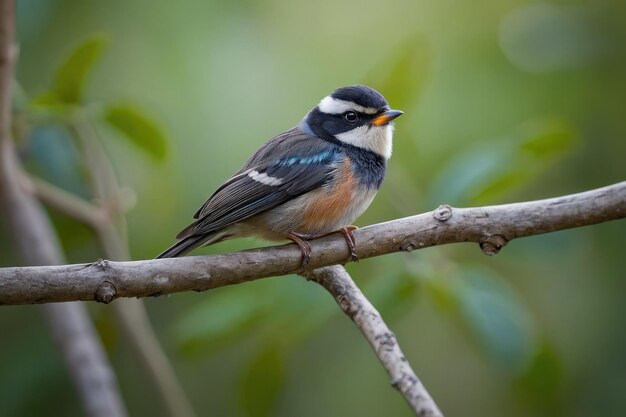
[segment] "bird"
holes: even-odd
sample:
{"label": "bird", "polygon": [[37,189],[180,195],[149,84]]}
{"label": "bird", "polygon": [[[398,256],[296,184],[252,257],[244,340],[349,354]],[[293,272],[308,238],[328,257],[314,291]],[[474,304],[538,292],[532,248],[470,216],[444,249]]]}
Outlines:
{"label": "bird", "polygon": [[391,109],[383,95],[374,89],[363,85],[353,85],[338,88],[324,98],[294,127],[274,137],[261,146],[240,169],[218,188],[194,214],[194,221],[176,236],[177,242],[159,255],[156,259],[184,256],[196,248],[234,238],[253,236],[271,241],[291,240],[299,246],[302,254],[301,267],[306,268],[311,256],[311,247],[308,240],[338,232],[344,234],[352,260],[359,261],[353,231],[358,228],[352,224],[371,204],[385,177],[388,160],[392,154],[393,120],[402,115],[403,111]]}

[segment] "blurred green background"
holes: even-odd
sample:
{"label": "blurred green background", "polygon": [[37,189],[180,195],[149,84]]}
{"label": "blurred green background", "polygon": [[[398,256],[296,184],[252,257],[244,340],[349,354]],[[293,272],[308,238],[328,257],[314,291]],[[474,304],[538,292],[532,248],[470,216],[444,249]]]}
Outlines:
{"label": "blurred green background", "polygon": [[[194,211],[262,142],[297,123],[320,99],[338,86],[364,82],[382,92],[392,106],[406,112],[398,122],[388,176],[372,207],[356,223],[361,226],[430,210],[443,203],[459,206],[495,204],[557,196],[614,183],[626,179],[626,3],[620,0],[539,2],[521,1],[286,1],[85,1],[21,0],[18,12],[19,61],[16,128],[22,155],[30,171],[67,190],[89,198],[83,166],[63,120],[69,108],[81,110],[91,120],[123,186],[133,190],[137,202],[127,214],[132,258],[149,260],[173,242],[174,235],[189,222]],[[496,257],[484,257],[476,245],[454,245],[380,257],[348,265],[348,270],[394,329],[408,359],[447,416],[623,416],[626,412],[626,279],[625,272],[626,222],[622,221],[514,241]],[[410,416],[410,412],[358,331],[322,289],[294,275],[209,291],[146,300],[152,321],[199,416]],[[0,414],[4,416],[82,415],[78,400],[37,306],[3,307],[0,312]],[[131,416],[164,415],[111,317],[109,306],[89,305],[116,371]],[[89,262],[102,256],[89,229],[52,211],[70,262]],[[209,253],[237,250],[264,243],[240,239],[196,252]],[[1,234],[0,263],[5,266],[17,263],[10,240]]]}

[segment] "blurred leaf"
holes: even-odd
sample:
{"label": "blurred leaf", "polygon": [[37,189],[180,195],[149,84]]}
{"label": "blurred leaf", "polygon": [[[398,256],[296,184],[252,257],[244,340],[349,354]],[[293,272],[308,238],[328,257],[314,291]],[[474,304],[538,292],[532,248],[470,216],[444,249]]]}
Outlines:
{"label": "blurred leaf", "polygon": [[507,155],[510,151],[504,147],[484,147],[473,147],[473,148],[457,154],[440,170],[438,177],[434,180],[431,193],[432,201],[431,205],[435,205],[439,202],[455,205],[466,205],[473,194],[487,183],[497,178],[506,167],[505,161],[512,159]]}
{"label": "blurred leaf", "polygon": [[[383,92],[391,107],[407,112],[418,102],[431,70],[432,62],[432,47],[429,39],[424,34],[416,33],[398,42],[391,42],[387,52],[377,60],[377,65],[368,73],[363,82]],[[412,136],[412,129],[402,129],[402,140],[395,143],[394,162],[392,168],[396,181],[386,184],[391,195],[386,201],[395,211],[404,212],[403,205],[413,210],[415,198],[420,193],[418,184],[420,184],[419,173],[415,168],[415,161],[419,154],[418,143]],[[405,178],[400,178],[403,174],[402,166],[411,167],[410,171],[406,172]],[[400,118],[400,125],[405,126],[410,121]],[[385,203],[385,200],[379,200],[379,204]]]}
{"label": "blurred leaf", "polygon": [[50,91],[46,91],[33,98],[31,104],[35,107],[62,107],[63,105],[59,99],[56,94]]}
{"label": "blurred leaf", "polygon": [[524,123],[507,136],[473,146],[469,149],[454,156],[441,170],[431,188],[431,205],[443,202],[455,205],[471,205],[492,203],[507,194],[533,181],[544,170],[575,145],[573,128],[563,121],[552,119],[538,119]]}
{"label": "blurred leaf", "polygon": [[457,305],[457,301],[451,285],[450,280],[439,276],[435,276],[433,277],[428,277],[424,278],[428,292],[428,294],[439,308],[446,312],[456,312]]}
{"label": "blurred leaf", "polygon": [[182,313],[174,328],[174,338],[178,347],[188,354],[200,353],[204,355],[209,351],[220,348],[233,340],[247,335],[247,330],[256,322],[265,316],[265,299],[250,291],[234,291],[217,291],[210,297],[197,304],[189,311]]}
{"label": "blurred leaf", "polygon": [[140,110],[133,106],[127,105],[119,105],[106,108],[104,117],[105,121],[121,133],[136,146],[154,158],[160,160],[164,159],[167,153],[167,139],[165,134],[156,121],[146,115]]}
{"label": "blurred leaf", "polygon": [[456,288],[456,296],[460,314],[477,340],[482,345],[489,357],[497,363],[510,369],[517,370],[525,365],[535,349],[530,317],[523,304],[513,289],[506,284],[503,280],[486,270],[466,269],[461,273],[459,284]]}
{"label": "blurred leaf", "polygon": [[417,101],[430,70],[432,56],[430,44],[427,38],[421,34],[417,34],[392,47],[392,51],[386,59],[380,60],[381,64],[377,67],[366,77],[365,84],[375,86],[383,92],[393,108],[404,109]]}
{"label": "blurred leaf", "polygon": [[570,149],[574,143],[574,133],[570,126],[558,120],[535,120],[523,125],[520,129],[520,139],[521,137],[520,149],[539,158],[547,158],[559,155]]}
{"label": "blurred leaf", "polygon": [[254,417],[263,417],[270,416],[274,409],[285,382],[285,366],[281,352],[277,345],[271,344],[256,357],[245,371],[241,383],[239,393],[242,406],[247,416]]}
{"label": "blurred leaf", "polygon": [[43,124],[34,127],[29,137],[29,158],[26,163],[31,172],[51,183],[84,198],[89,198],[90,194],[88,186],[86,182],[87,176],[82,162],[80,153],[72,139],[72,132],[63,126],[55,124]]}
{"label": "blurred leaf", "polygon": [[14,112],[27,111],[29,103],[29,99],[25,91],[22,86],[18,81],[14,79],[11,86],[13,94],[12,95],[12,107]]}
{"label": "blurred leaf", "polygon": [[495,201],[502,195],[509,191],[520,187],[529,182],[532,177],[530,171],[522,169],[504,173],[501,176],[493,178],[491,182],[486,181],[484,185],[481,189],[477,190],[472,199],[475,202],[488,202]]}
{"label": "blurred leaf", "polygon": [[[10,381],[10,388],[8,383],[3,384],[3,389],[0,389],[0,411],[3,416],[31,416],[48,414],[49,408],[44,410],[39,402],[44,401],[49,405],[63,395],[64,387],[70,382],[58,355],[50,354],[50,350],[53,350],[53,345],[41,338],[41,333],[22,331],[19,337],[13,338],[12,343],[3,343],[2,346],[5,357],[14,359],[4,361],[0,371],[0,377],[2,381]],[[27,393],[37,392],[36,401],[33,401],[33,396]],[[25,362],[24,358],[28,358],[29,366],[24,366]],[[24,326],[24,320],[18,324]]]}
{"label": "blurred leaf", "polygon": [[45,93],[37,99],[37,104],[49,103],[57,100],[64,103],[75,104],[80,103],[83,97],[83,92],[86,80],[96,61],[100,56],[107,42],[103,36],[94,36],[81,43],[69,56],[65,62],[57,70],[51,93]]}
{"label": "blurred leaf", "polygon": [[515,387],[519,395],[523,397],[525,402],[529,402],[549,413],[555,413],[555,408],[558,404],[560,390],[563,378],[563,371],[560,359],[550,344],[544,342],[533,358],[528,368],[515,382]]}
{"label": "blurred leaf", "polygon": [[113,318],[110,310],[106,309],[102,309],[96,313],[98,314],[92,314],[94,324],[104,347],[109,354],[110,354],[116,350],[120,338],[117,326]]}
{"label": "blurred leaf", "polygon": [[280,285],[273,286],[270,293],[265,294],[266,299],[271,308],[268,308],[267,324],[264,329],[266,338],[279,338],[283,348],[301,343],[325,325],[330,318],[335,316],[338,312],[335,304],[319,286],[300,277],[295,276],[282,281]]}
{"label": "blurred leaf", "polygon": [[458,274],[448,274],[444,277],[434,277],[427,280],[428,293],[445,312],[453,314],[470,333],[471,337],[481,346],[486,357],[498,365],[515,372],[524,369],[535,350],[535,337],[529,313],[513,289],[491,271],[467,268]]}
{"label": "blurred leaf", "polygon": [[500,30],[499,39],[503,51],[512,63],[524,70],[532,72],[548,72],[588,66],[611,53],[612,48],[602,32],[597,30],[598,25],[596,13],[589,6],[543,2],[531,3],[515,8],[503,18]]}
{"label": "blurred leaf", "polygon": [[386,319],[387,321],[391,321],[396,318],[405,311],[407,307],[413,307],[419,287],[418,280],[406,273],[399,273],[395,274],[391,274],[383,279],[374,279],[365,289],[372,302]]}

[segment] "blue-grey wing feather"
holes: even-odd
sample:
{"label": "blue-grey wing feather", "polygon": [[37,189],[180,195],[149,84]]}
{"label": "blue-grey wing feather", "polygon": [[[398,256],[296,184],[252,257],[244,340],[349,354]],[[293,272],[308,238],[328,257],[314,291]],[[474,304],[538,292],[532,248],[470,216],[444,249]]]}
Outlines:
{"label": "blue-grey wing feather", "polygon": [[[297,127],[274,138],[261,147],[246,163],[243,167],[217,190],[197,212],[194,217],[199,219],[179,233],[178,239],[194,235],[209,233],[268,210],[325,184],[331,180],[341,155],[341,149],[335,145],[312,137]],[[253,170],[281,180],[279,185],[267,185],[255,180],[247,174]]]}

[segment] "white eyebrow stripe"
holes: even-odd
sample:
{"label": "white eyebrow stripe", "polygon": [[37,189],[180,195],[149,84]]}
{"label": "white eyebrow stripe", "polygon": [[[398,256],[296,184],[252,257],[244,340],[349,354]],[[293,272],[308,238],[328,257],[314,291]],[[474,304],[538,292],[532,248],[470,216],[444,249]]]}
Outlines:
{"label": "white eyebrow stripe", "polygon": [[248,177],[262,184],[270,186],[276,186],[282,184],[282,179],[274,177],[269,176],[265,173],[260,173],[255,170],[253,170],[248,173]]}
{"label": "white eyebrow stripe", "polygon": [[329,114],[341,114],[350,110],[368,114],[374,114],[378,112],[378,109],[367,107],[362,106],[352,102],[338,99],[334,98],[331,96],[327,96],[319,103],[318,107],[321,112]]}

